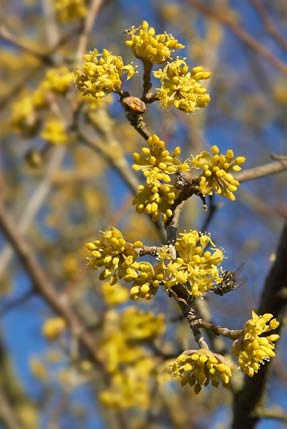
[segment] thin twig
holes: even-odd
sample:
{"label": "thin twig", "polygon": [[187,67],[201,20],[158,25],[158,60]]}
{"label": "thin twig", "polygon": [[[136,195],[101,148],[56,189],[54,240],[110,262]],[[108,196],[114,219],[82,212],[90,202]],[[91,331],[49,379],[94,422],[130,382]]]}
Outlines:
{"label": "thin twig", "polygon": [[287,42],[284,38],[279,32],[277,28],[273,23],[271,19],[269,18],[268,13],[266,10],[263,2],[259,0],[251,0],[251,2],[256,10],[258,14],[261,18],[266,30],[281,46],[286,52],[287,48]]}
{"label": "thin twig", "polygon": [[190,4],[196,9],[202,13],[210,18],[214,19],[231,30],[245,45],[252,49],[263,57],[267,61],[271,64],[281,72],[286,74],[287,68],[285,64],[268,49],[264,45],[260,43],[251,35],[245,30],[235,21],[231,20],[229,16],[221,13],[216,9],[208,6],[200,1],[196,0],[185,0]]}
{"label": "thin twig", "polygon": [[[11,99],[21,91],[33,77],[42,71],[43,63],[41,63],[28,72],[24,77],[9,90],[9,92],[4,95],[0,100],[0,111],[4,109]],[[61,37],[59,38],[58,42],[49,49],[44,55],[46,58],[50,58],[54,61],[52,58],[53,54],[64,45],[70,42],[72,37],[79,32],[81,26],[77,25],[73,27],[70,31],[66,33]]]}
{"label": "thin twig", "polygon": [[53,65],[54,61],[50,54],[44,53],[41,51],[31,47],[31,45],[29,45],[25,42],[14,36],[6,27],[2,26],[0,28],[0,38],[5,41],[8,42],[17,48],[35,57],[42,62],[46,63],[48,65]]}
{"label": "thin twig", "polygon": [[277,161],[276,161],[249,169],[243,170],[241,172],[235,173],[233,174],[236,180],[237,180],[242,183],[248,181],[258,179],[264,177],[282,172],[287,169],[287,160],[282,159]]}
{"label": "thin twig", "polygon": [[16,418],[15,414],[15,410],[13,410],[11,405],[9,403],[8,399],[5,394],[4,389],[3,391],[2,387],[0,383],[0,422],[4,423],[5,427],[8,429],[19,429],[20,425]]}
{"label": "thin twig", "polygon": [[19,257],[25,269],[29,275],[36,289],[45,300],[50,307],[59,315],[64,318],[74,334],[78,337],[79,340],[92,357],[94,362],[101,371],[104,370],[101,362],[98,357],[95,345],[94,337],[87,331],[83,323],[77,316],[71,307],[68,301],[67,296],[59,295],[56,291],[51,281],[41,267],[32,250],[19,231],[4,207],[2,201],[0,201],[0,226],[3,233],[12,246],[14,250]]}
{"label": "thin twig", "polygon": [[76,60],[80,60],[87,49],[88,42],[91,31],[92,31],[93,25],[98,14],[101,6],[102,4],[102,0],[92,0],[91,4],[89,7],[84,26],[82,33],[80,37],[78,47],[76,53]]}
{"label": "thin twig", "polygon": [[[43,179],[30,198],[25,208],[23,208],[21,217],[17,223],[20,232],[25,233],[33,221],[35,217],[40,209],[42,205],[46,200],[51,188],[55,175],[59,169],[62,162],[64,158],[66,152],[66,148],[60,147],[55,149],[46,168],[46,171]],[[3,249],[0,255],[0,278],[7,267],[13,255],[13,251],[11,247],[7,244]]]}

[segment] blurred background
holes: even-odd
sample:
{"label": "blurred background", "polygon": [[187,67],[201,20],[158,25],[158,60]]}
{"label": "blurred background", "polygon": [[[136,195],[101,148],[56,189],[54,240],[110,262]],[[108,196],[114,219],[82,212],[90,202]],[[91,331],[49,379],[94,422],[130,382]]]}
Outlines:
{"label": "blurred background", "polygon": [[[194,344],[186,322],[178,319],[179,312],[166,294],[159,292],[153,301],[136,304],[127,300],[116,306],[111,305],[95,271],[87,269],[85,243],[98,237],[100,232],[112,224],[122,231],[128,241],[142,240],[146,245],[159,244],[158,231],[147,217],[136,213],[132,205],[132,183],[141,178],[129,168],[133,152],[140,150],[144,140],[129,124],[117,97],[108,96],[103,103],[87,113],[91,127],[80,131],[70,126],[65,144],[56,144],[40,136],[49,111],[62,115],[68,125],[76,121],[74,106],[78,96],[76,88],[49,100],[49,108],[34,112],[22,100],[37,88],[49,69],[65,65],[71,72],[80,63],[82,54],[96,48],[100,51],[105,48],[123,57],[125,64],[131,61],[138,63],[138,75],[124,85],[132,95],[141,96],[142,68],[125,44],[125,30],[146,20],[159,32],[172,33],[185,47],[178,55],[185,56],[191,67],[202,65],[213,74],[208,82],[211,101],[208,107],[193,115],[172,109],[166,112],[153,103],[144,116],[148,128],[165,140],[169,149],[182,146],[181,160],[215,145],[223,151],[232,148],[236,156],[246,156],[246,169],[272,162],[272,155],[286,155],[286,112],[287,90],[284,63],[286,59],[286,4],[282,1],[209,1],[185,0],[179,1],[85,0],[86,13],[82,17],[74,5],[67,20],[56,11],[57,0],[0,0],[0,194],[16,231],[20,232],[32,250],[34,257],[61,299],[67,299],[71,310],[85,326],[99,349],[116,319],[130,305],[164,317],[166,329],[161,338],[150,339],[144,346],[150,358],[165,360],[158,350],[164,350],[166,355],[181,352]],[[141,402],[142,392],[131,389],[130,405],[122,406],[120,400],[112,406],[101,401],[105,375],[95,366],[73,330],[63,330],[55,339],[44,333],[47,321],[59,316],[46,298],[35,286],[35,281],[10,246],[5,234],[0,235],[0,429],[39,429],[170,428],[228,428],[232,419],[232,394],[224,388],[209,388],[196,397],[190,388],[181,388],[178,383],[150,383],[146,398]],[[210,294],[206,299],[214,323],[234,329],[240,328],[258,305],[266,276],[275,258],[276,248],[287,213],[286,196],[286,172],[242,183],[235,202],[215,196],[216,211],[207,229],[217,245],[225,250],[224,268],[233,270],[244,262],[243,274],[248,280],[244,286],[223,297]],[[265,397],[267,408],[287,411],[286,327],[277,347],[277,355],[272,364]],[[180,230],[201,229],[207,217],[198,199],[192,198],[186,204],[180,222]],[[278,419],[260,419],[257,429],[283,429],[286,423]],[[110,153],[114,153],[128,172],[128,180]],[[87,26],[87,15],[91,20],[87,40],[82,37]]]}

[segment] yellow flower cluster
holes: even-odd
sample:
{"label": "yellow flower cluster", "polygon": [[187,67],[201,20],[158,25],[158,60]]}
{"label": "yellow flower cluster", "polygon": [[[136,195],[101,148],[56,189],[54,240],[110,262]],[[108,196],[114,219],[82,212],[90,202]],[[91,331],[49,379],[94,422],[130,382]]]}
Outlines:
{"label": "yellow flower cluster", "polygon": [[159,258],[171,259],[166,266],[165,280],[164,285],[168,290],[178,283],[187,285],[188,292],[195,297],[199,297],[205,292],[211,289],[216,284],[221,282],[220,272],[218,266],[222,261],[224,257],[222,250],[216,248],[209,235],[202,234],[195,230],[188,232],[180,233],[175,245],[178,256],[173,260],[165,250],[164,254],[159,254]]}
{"label": "yellow flower cluster", "polygon": [[[159,264],[153,265],[147,261],[137,261],[139,248],[143,246],[141,242],[127,243],[118,229],[112,227],[102,233],[102,239],[86,244],[92,256],[88,258],[89,266],[95,269],[103,268],[99,279],[111,278],[111,284],[115,284],[119,278],[131,284],[130,295],[131,299],[151,299],[156,293],[161,284],[169,290],[179,283],[186,286],[188,293],[194,297],[199,297],[222,281],[220,270],[218,266],[222,261],[224,257],[222,250],[216,248],[209,235],[202,234],[194,230],[189,232],[181,233],[175,244],[175,248],[177,252],[177,257],[172,256],[167,246],[158,251]],[[127,294],[122,294],[124,300]]]}
{"label": "yellow flower cluster", "polygon": [[174,61],[167,64],[162,70],[154,71],[153,73],[156,78],[160,79],[162,87],[156,90],[156,94],[160,101],[162,107],[167,108],[173,106],[188,113],[194,112],[200,108],[207,106],[210,100],[210,96],[206,92],[206,88],[203,87],[199,81],[210,77],[211,72],[205,72],[202,66],[194,67],[190,72],[188,66],[184,60],[179,58]]}
{"label": "yellow flower cluster", "polygon": [[182,353],[171,366],[171,371],[176,378],[179,379],[182,385],[186,385],[188,383],[193,386],[195,394],[198,394],[201,390],[201,386],[206,386],[210,383],[217,388],[220,382],[226,387],[230,381],[231,373],[231,368],[227,365],[223,356],[214,353],[209,350],[203,349],[198,350],[192,350]]}
{"label": "yellow flower cluster", "polygon": [[120,322],[120,326],[127,340],[145,340],[154,338],[163,333],[165,329],[165,320],[162,314],[155,315],[151,312],[141,310],[136,307],[131,306],[126,309],[122,314]]}
{"label": "yellow flower cluster", "polygon": [[101,284],[101,291],[103,295],[105,301],[110,307],[117,306],[128,301],[129,295],[129,294],[128,290],[119,284],[113,285],[110,284],[110,282],[106,281]]}
{"label": "yellow flower cluster", "polygon": [[23,134],[29,136],[33,135],[37,132],[39,123],[38,110],[44,109],[48,107],[49,94],[58,95],[65,95],[71,86],[74,79],[73,73],[65,66],[61,66],[47,71],[45,76],[36,89],[29,94],[24,96],[23,98],[15,102],[12,106],[12,117],[11,122],[13,127]]}
{"label": "yellow flower cluster", "polygon": [[142,148],[142,154],[134,153],[134,157],[135,163],[132,167],[137,171],[141,170],[146,178],[146,184],[138,187],[138,192],[132,203],[136,206],[136,211],[140,213],[144,212],[152,216],[153,221],[158,220],[161,213],[164,223],[172,214],[171,207],[175,200],[177,191],[174,185],[170,185],[171,180],[170,175],[174,174],[180,171],[189,171],[190,167],[187,163],[183,163],[177,158],[180,153],[180,148],[177,146],[171,155],[165,147],[165,142],[159,139],[158,135],[152,135],[147,141],[148,147]]}
{"label": "yellow flower cluster", "polygon": [[59,66],[61,67],[54,68],[47,71],[45,77],[40,86],[45,91],[51,92],[55,94],[65,94],[70,88],[74,80],[74,73],[70,71],[66,66]]}
{"label": "yellow flower cluster", "polygon": [[130,290],[130,298],[134,300],[141,298],[148,300],[150,299],[157,293],[158,289],[162,282],[164,277],[164,273],[160,264],[154,266],[148,262],[135,262],[128,268],[124,280],[128,282],[132,282],[132,286]]}
{"label": "yellow flower cluster", "polygon": [[100,240],[96,240],[92,242],[87,243],[87,247],[91,252],[91,257],[88,258],[89,266],[95,269],[99,269],[103,268],[100,275],[101,280],[111,276],[111,284],[115,284],[119,278],[125,277],[128,267],[134,262],[135,262],[138,256],[136,249],[142,247],[142,243],[138,241],[132,244],[126,242],[121,233],[116,227],[110,227],[109,229],[103,232]]}
{"label": "yellow flower cluster", "polygon": [[222,196],[234,201],[236,198],[234,194],[240,183],[232,176],[231,172],[233,171],[237,172],[241,170],[240,164],[245,163],[245,157],[241,156],[234,158],[234,152],[230,149],[226,151],[225,155],[219,153],[219,148],[215,145],[211,147],[212,154],[206,151],[203,151],[193,158],[192,162],[192,166],[197,169],[201,169],[202,171],[199,178],[199,191],[204,195],[212,195],[213,191]]}
{"label": "yellow flower cluster", "polygon": [[77,87],[84,95],[88,95],[96,99],[101,98],[112,92],[120,93],[122,88],[122,78],[123,74],[127,74],[127,79],[130,79],[135,73],[135,67],[131,64],[124,65],[121,56],[116,56],[114,55],[106,49],[104,49],[101,55],[96,48],[94,51],[83,56],[84,62],[81,67],[75,71],[76,78],[75,83]]}
{"label": "yellow flower cluster", "polygon": [[145,410],[149,408],[151,397],[151,376],[154,372],[155,364],[151,358],[145,357],[134,364],[134,365],[115,373],[111,378],[111,387],[100,392],[99,397],[102,404],[113,409],[123,409],[140,408]]}
{"label": "yellow flower cluster", "polygon": [[166,33],[160,34],[155,34],[155,30],[153,27],[149,27],[148,21],[143,21],[139,27],[133,27],[127,31],[128,36],[129,34],[130,39],[125,42],[127,46],[129,46],[132,48],[134,55],[142,60],[150,63],[159,64],[163,63],[169,59],[173,50],[178,49],[184,48],[184,45],[180,44],[173,36]]}
{"label": "yellow flower cluster", "polygon": [[53,0],[56,13],[58,20],[62,22],[68,22],[85,17],[87,13],[87,8],[85,4],[85,0]]}
{"label": "yellow flower cluster", "polygon": [[16,101],[12,105],[11,120],[11,124],[13,128],[14,128],[19,132],[21,132],[23,136],[29,137],[34,135],[38,130],[39,122],[36,110],[31,96],[27,95]]}
{"label": "yellow flower cluster", "polygon": [[99,355],[106,369],[111,374],[111,384],[109,388],[104,390],[100,393],[100,399],[103,404],[109,407],[121,409],[126,409],[136,407],[145,408],[149,405],[152,376],[156,370],[156,362],[145,347],[141,346],[141,342],[151,338],[155,338],[163,333],[165,328],[163,314],[154,315],[151,313],[140,310],[135,307],[128,307],[120,313],[114,311],[109,311],[106,316],[102,332],[103,337],[99,344]]}
{"label": "yellow flower cluster", "polygon": [[61,120],[55,117],[56,118],[49,118],[47,119],[40,135],[42,139],[46,141],[51,144],[58,145],[64,144],[68,142],[68,138],[67,134],[65,130],[65,126]]}
{"label": "yellow flower cluster", "polygon": [[142,170],[147,178],[149,177],[150,173],[155,171],[158,176],[158,180],[163,180],[170,183],[170,174],[174,174],[179,171],[188,171],[189,167],[187,163],[182,163],[177,157],[179,156],[181,151],[179,146],[175,148],[171,155],[165,147],[165,142],[161,140],[158,136],[154,134],[147,141],[148,147],[141,148],[142,154],[136,153],[133,154],[135,163],[132,167],[137,171]]}
{"label": "yellow flower cluster", "polygon": [[54,340],[56,339],[65,331],[66,327],[66,323],[64,319],[60,317],[54,317],[56,318],[51,318],[45,321],[45,322],[42,328],[42,333],[44,337],[50,340]]}
{"label": "yellow flower cluster", "polygon": [[257,315],[253,310],[252,314],[252,318],[246,322],[241,338],[237,339],[233,344],[233,353],[238,359],[241,370],[246,373],[249,377],[253,377],[259,370],[260,366],[275,356],[275,343],[279,338],[279,334],[267,334],[268,332],[273,331],[278,328],[279,323],[272,314],[268,313],[261,315]]}

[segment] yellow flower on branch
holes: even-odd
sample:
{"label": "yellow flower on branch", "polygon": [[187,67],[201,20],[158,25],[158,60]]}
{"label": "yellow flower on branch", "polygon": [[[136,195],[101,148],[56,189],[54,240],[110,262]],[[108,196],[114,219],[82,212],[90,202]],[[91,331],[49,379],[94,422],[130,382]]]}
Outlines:
{"label": "yellow flower on branch", "polygon": [[49,118],[45,123],[44,127],[40,135],[41,136],[43,140],[47,141],[49,143],[56,145],[66,144],[68,140],[68,136],[66,132],[64,123],[59,119],[57,118]]}
{"label": "yellow flower on branch", "polygon": [[165,147],[165,142],[159,139],[158,135],[152,135],[147,141],[148,147],[142,148],[142,153],[134,153],[134,157],[135,163],[132,167],[137,171],[141,170],[146,178],[146,184],[138,187],[138,192],[132,203],[136,206],[136,211],[140,213],[144,212],[152,216],[153,221],[158,220],[161,214],[164,222],[173,214],[171,208],[175,200],[177,194],[177,190],[174,185],[167,184],[171,181],[170,175],[180,172],[189,171],[190,167],[187,163],[183,163],[177,158],[180,153],[180,148],[177,146],[171,154]]}
{"label": "yellow flower on branch", "polygon": [[173,50],[178,49],[184,48],[184,45],[180,44],[172,35],[166,33],[160,34],[155,34],[155,29],[152,27],[150,27],[147,21],[143,21],[139,27],[133,27],[127,31],[127,35],[131,38],[125,42],[126,45],[131,47],[133,51],[134,55],[142,60],[150,63],[159,64],[163,63],[169,59]]}
{"label": "yellow flower on branch", "polygon": [[48,70],[43,81],[42,80],[41,86],[47,91],[52,92],[56,94],[65,94],[70,88],[74,80],[74,73],[65,66],[62,66]]}
{"label": "yellow flower on branch", "polygon": [[164,285],[168,290],[177,284],[187,284],[187,289],[190,294],[195,297],[199,297],[204,293],[212,289],[214,285],[221,282],[220,271],[218,266],[222,261],[224,257],[222,250],[216,248],[209,235],[202,234],[195,230],[188,232],[180,233],[175,245],[178,256],[174,259],[165,251],[162,257],[160,251],[158,256],[171,261],[167,262]]}
{"label": "yellow flower on branch", "polygon": [[50,340],[54,340],[56,339],[65,331],[66,327],[66,323],[64,319],[60,317],[55,317],[46,320],[42,328],[42,333],[46,338]]}
{"label": "yellow flower on branch", "polygon": [[53,0],[56,13],[58,20],[62,22],[68,22],[85,17],[87,13],[87,8],[85,4],[85,0]]}
{"label": "yellow flower on branch", "polygon": [[177,158],[181,151],[179,146],[175,148],[172,154],[166,149],[164,141],[154,134],[147,141],[148,147],[144,147],[141,154],[137,153],[133,154],[135,163],[132,167],[137,171],[141,170],[145,173],[146,171],[157,167],[158,171],[162,173],[164,177],[160,177],[157,179],[169,182],[170,180],[168,174],[174,174],[179,171],[189,171],[190,167],[187,163],[183,163]]}
{"label": "yellow flower on branch", "polygon": [[240,165],[245,162],[245,157],[241,156],[235,158],[232,150],[230,149],[226,151],[225,155],[219,153],[219,148],[215,145],[211,147],[212,154],[206,151],[203,151],[193,158],[191,163],[194,168],[203,170],[199,177],[199,191],[204,195],[212,195],[213,191],[222,196],[234,201],[236,198],[234,194],[240,183],[232,176],[232,172],[237,172],[241,170]]}
{"label": "yellow flower on branch", "polygon": [[273,331],[278,328],[279,323],[272,314],[266,313],[263,315],[257,315],[253,310],[251,319],[247,321],[243,330],[242,336],[233,343],[233,353],[238,359],[241,370],[251,377],[259,371],[261,365],[262,365],[271,358],[275,356],[275,342],[279,340],[279,335],[273,333],[267,334],[271,331]]}
{"label": "yellow flower on branch", "polygon": [[163,314],[158,314],[156,315],[151,312],[145,311],[133,306],[131,306],[124,310],[121,315],[120,322],[120,328],[127,341],[141,340],[145,340],[157,337],[163,333],[165,329],[165,320]]}
{"label": "yellow flower on branch", "polygon": [[153,75],[161,81],[161,88],[156,89],[156,93],[162,107],[168,108],[173,106],[188,113],[194,112],[200,108],[207,106],[210,100],[210,96],[206,92],[208,91],[201,84],[199,81],[204,79],[208,79],[211,73],[204,71],[203,67],[194,67],[190,72],[187,63],[182,59],[177,58],[175,61],[169,63],[161,70],[154,71]]}
{"label": "yellow flower on branch", "polygon": [[132,244],[126,242],[120,231],[116,227],[111,227],[102,233],[101,239],[87,243],[87,249],[91,252],[91,256],[88,258],[89,266],[95,269],[103,269],[100,275],[101,280],[111,276],[111,285],[117,282],[118,278],[123,278],[126,274],[127,268],[134,262],[135,262],[138,256],[136,249],[142,246],[142,243],[138,241]]}
{"label": "yellow flower on branch", "polygon": [[128,290],[121,285],[119,284],[112,285],[107,281],[106,281],[101,284],[101,290],[105,301],[109,306],[114,307],[112,306],[117,306],[128,301],[129,295],[129,294]]}
{"label": "yellow flower on branch", "polygon": [[176,361],[171,365],[170,369],[173,375],[178,379],[179,379],[182,385],[190,384],[194,389],[194,391],[197,395],[201,390],[202,386],[206,386],[210,383],[216,387],[221,383],[225,387],[228,385],[231,377],[231,369],[227,364],[223,356],[214,353],[209,350],[203,349],[193,350],[186,351],[177,357]]}
{"label": "yellow flower on branch", "polygon": [[133,200],[133,204],[134,204],[138,213],[145,213],[151,216],[153,221],[157,221],[161,215],[164,222],[173,214],[171,208],[175,200],[177,190],[173,185],[163,184],[157,180],[151,181],[149,177],[149,181],[144,185],[139,185],[137,194]]}
{"label": "yellow flower on branch", "polygon": [[104,49],[101,55],[96,48],[94,51],[83,56],[84,61],[81,68],[77,69],[75,73],[76,78],[75,83],[77,88],[81,91],[83,95],[89,95],[96,99],[101,98],[112,92],[120,93],[122,89],[122,80],[123,74],[126,74],[128,81],[135,73],[135,67],[131,64],[124,65],[123,62],[122,57],[114,55],[106,49]]}
{"label": "yellow flower on branch", "polygon": [[146,261],[141,262],[134,262],[127,270],[124,280],[132,284],[130,291],[130,298],[134,300],[141,298],[148,300],[152,298],[157,292],[159,287],[164,279],[164,275],[163,268],[162,264],[158,264],[154,266],[150,263]]}

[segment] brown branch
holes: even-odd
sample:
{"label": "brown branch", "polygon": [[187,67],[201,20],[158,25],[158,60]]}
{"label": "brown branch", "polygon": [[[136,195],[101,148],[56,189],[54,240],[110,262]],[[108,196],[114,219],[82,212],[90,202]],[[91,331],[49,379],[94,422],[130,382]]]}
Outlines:
{"label": "brown branch", "polygon": [[277,29],[277,28],[269,17],[262,0],[251,0],[251,2],[262,20],[263,23],[267,32],[278,42],[285,51],[287,50],[287,42]]}
{"label": "brown branch", "polygon": [[275,174],[282,172],[287,169],[287,161],[286,159],[282,159],[280,160],[271,162],[271,163],[266,164],[252,168],[244,170],[238,173],[234,173],[233,176],[234,174],[235,179],[242,183],[248,181],[257,179],[263,177]]}
{"label": "brown branch", "polygon": [[[16,83],[14,87],[9,90],[9,92],[0,99],[0,111],[4,109],[7,104],[17,93],[23,89],[29,81],[31,79],[38,73],[40,73],[43,66],[42,62],[37,66],[31,70],[17,83]],[[52,58],[53,54],[64,45],[70,42],[72,37],[79,32],[81,26],[78,24],[62,36],[55,45],[54,45],[43,55],[48,58]]]}
{"label": "brown branch", "polygon": [[8,429],[19,429],[20,427],[19,423],[16,418],[15,413],[15,411],[9,403],[4,391],[0,384],[0,423],[4,423],[5,427]]}
{"label": "brown branch", "polygon": [[[27,203],[25,208],[23,208],[21,217],[17,223],[20,232],[24,234],[33,221],[33,220],[44,202],[45,202],[48,194],[49,194],[55,175],[59,169],[64,157],[67,148],[61,147],[54,149],[49,162],[46,169],[43,179],[39,185],[33,193]],[[12,257],[13,253],[11,247],[7,244],[3,249],[0,255],[0,278],[7,267]]]}
{"label": "brown branch", "polygon": [[217,9],[210,7],[198,0],[185,0],[190,4],[196,9],[200,11],[203,14],[219,22],[226,27],[236,35],[240,41],[253,50],[262,56],[267,61],[271,64],[281,72],[286,74],[287,70],[287,66],[267,48],[263,44],[259,43],[256,39],[245,30],[236,22],[230,18],[230,16],[221,13]]}
{"label": "brown branch", "polygon": [[87,15],[84,24],[83,32],[80,36],[79,42],[76,54],[76,59],[81,59],[87,49],[87,47],[89,36],[92,30],[94,22],[98,14],[102,4],[103,0],[92,0],[90,7],[89,7]]}
{"label": "brown branch", "polygon": [[[286,293],[287,265],[286,266],[287,246],[287,226],[285,223],[276,254],[276,259],[266,279],[258,310],[258,314],[271,313],[281,322],[278,332],[279,333],[282,326],[283,317],[287,302]],[[252,378],[245,376],[244,383],[240,390],[234,396],[232,429],[254,429],[260,418],[256,414],[256,410],[262,401],[270,367],[270,363],[266,363],[257,375]]]}
{"label": "brown branch", "polygon": [[287,414],[284,414],[283,410],[277,409],[269,409],[257,408],[255,413],[258,418],[263,419],[272,419],[287,423]]}
{"label": "brown branch", "polygon": [[57,293],[52,283],[39,264],[30,247],[20,233],[3,206],[3,202],[0,200],[0,226],[3,233],[12,246],[14,250],[19,257],[25,269],[33,282],[35,288],[53,310],[59,315],[65,319],[68,325],[84,347],[88,351],[96,366],[103,372],[104,368],[98,357],[96,349],[95,339],[86,328],[70,306],[66,296],[60,295]]}
{"label": "brown branch", "polygon": [[197,319],[200,326],[208,330],[211,330],[213,333],[217,335],[221,335],[229,338],[233,340],[239,338],[242,333],[242,330],[233,330],[219,326],[201,319]]}
{"label": "brown branch", "polygon": [[0,38],[5,41],[8,42],[15,47],[26,52],[27,53],[35,57],[40,61],[45,63],[48,65],[53,65],[54,61],[50,54],[44,53],[32,47],[22,40],[19,39],[12,34],[5,26],[1,26],[0,29]]}

